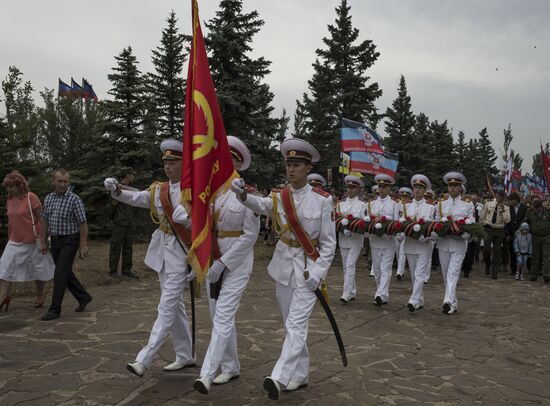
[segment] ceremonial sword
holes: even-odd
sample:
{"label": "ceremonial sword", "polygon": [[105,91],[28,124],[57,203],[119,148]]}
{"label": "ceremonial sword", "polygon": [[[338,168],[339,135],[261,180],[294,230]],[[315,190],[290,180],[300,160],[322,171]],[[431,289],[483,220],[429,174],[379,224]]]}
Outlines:
{"label": "ceremonial sword", "polygon": [[[344,367],[347,367],[348,363],[347,357],[343,341],[340,332],[333,314],[327,302],[325,297],[321,291],[319,287],[314,291],[317,298],[321,304],[326,314],[334,333],[337,342],[341,357]],[[309,272],[305,270],[304,274],[304,278],[307,280],[309,277]]]}

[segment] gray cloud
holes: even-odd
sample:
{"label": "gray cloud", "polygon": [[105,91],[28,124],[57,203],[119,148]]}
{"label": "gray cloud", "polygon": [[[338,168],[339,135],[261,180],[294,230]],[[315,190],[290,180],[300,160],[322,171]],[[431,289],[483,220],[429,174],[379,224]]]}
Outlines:
{"label": "gray cloud", "polygon": [[[395,97],[400,73],[406,77],[415,112],[424,112],[433,119],[447,119],[456,132],[462,128],[470,138],[487,125],[497,151],[502,143],[502,130],[511,122],[515,139],[512,146],[526,159],[525,169],[531,170],[531,156],[537,152],[539,139],[548,141],[546,117],[550,99],[546,90],[550,88],[550,25],[546,22],[550,11],[550,2],[531,0],[425,0],[407,1],[350,0],[354,25],[360,29],[360,39],[373,39],[382,55],[369,75],[382,86],[384,94],[377,104],[383,111]],[[151,49],[157,46],[169,11],[175,9],[181,30],[188,33],[190,29],[190,1],[163,0],[155,1],[60,0],[48,2],[37,0],[4,1],[0,21],[4,34],[0,38],[0,73],[5,76],[9,64],[18,66],[38,90],[56,87],[58,76],[65,80],[83,76],[90,80],[100,97],[106,97],[110,86],[107,77],[116,55],[127,45],[132,45],[143,72],[151,69]],[[327,35],[327,25],[334,22],[337,0],[244,0],[244,11],[257,9],[265,23],[254,44],[256,56],[262,55],[272,61],[272,73],[267,80],[274,94],[278,113],[284,108],[292,115],[296,101],[307,88],[307,80],[311,77],[316,48],[322,46],[321,38]],[[199,4],[202,21],[212,18],[218,6],[218,0],[201,0]]]}

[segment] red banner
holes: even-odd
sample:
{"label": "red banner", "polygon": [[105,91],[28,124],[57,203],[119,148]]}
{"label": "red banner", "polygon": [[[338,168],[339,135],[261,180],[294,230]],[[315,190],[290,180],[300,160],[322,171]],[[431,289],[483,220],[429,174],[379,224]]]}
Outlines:
{"label": "red banner", "polygon": [[541,154],[543,167],[544,169],[544,173],[546,181],[548,191],[550,194],[550,156],[546,155],[542,146],[541,144]]}
{"label": "red banner", "polygon": [[192,238],[193,242],[188,254],[188,261],[197,274],[199,283],[203,282],[210,264],[212,245],[211,237],[212,221],[210,206],[216,194],[222,190],[226,190],[232,179],[237,175],[234,171],[223,122],[211,76],[199,18],[197,0],[192,0],[193,41],[191,47],[187,80],[186,102],[183,143],[183,164],[181,181],[182,195],[182,203],[191,205],[192,227]]}

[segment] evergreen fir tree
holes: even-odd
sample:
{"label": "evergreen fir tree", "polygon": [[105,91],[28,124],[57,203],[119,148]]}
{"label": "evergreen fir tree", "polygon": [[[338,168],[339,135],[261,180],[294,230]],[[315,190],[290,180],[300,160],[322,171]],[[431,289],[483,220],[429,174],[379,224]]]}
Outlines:
{"label": "evergreen fir tree", "polygon": [[468,152],[468,146],[465,141],[465,135],[463,131],[459,131],[457,135],[457,141],[455,144],[454,148],[456,159],[457,166],[457,170],[464,172],[467,165],[469,159]]}
{"label": "evergreen fir tree", "polygon": [[145,90],[143,77],[137,66],[138,62],[132,51],[132,47],[128,46],[115,58],[117,65],[112,68],[113,73],[107,75],[113,86],[108,93],[115,99],[102,102],[106,121],[105,128],[106,136],[112,149],[109,158],[119,167],[131,167],[138,170],[148,170],[151,151],[147,151],[143,146],[142,139],[142,125],[145,101]]}
{"label": "evergreen fir tree", "polygon": [[313,77],[308,81],[309,94],[305,94],[302,101],[306,133],[304,138],[314,145],[321,155],[321,168],[333,167],[339,164],[339,131],[342,117],[361,122],[366,122],[374,129],[380,118],[374,103],[381,96],[382,92],[377,83],[373,82],[366,72],[373,66],[380,54],[371,40],[366,40],[356,43],[359,37],[359,30],[352,25],[351,8],[346,0],[342,0],[336,11],[335,25],[328,25],[329,37],[322,38],[325,48],[316,50],[317,58],[313,65],[314,69]]}
{"label": "evergreen fir tree", "polygon": [[498,171],[495,165],[496,159],[497,161],[497,156],[490,140],[488,132],[486,127],[479,132],[478,137],[478,148],[479,154],[481,161],[481,165],[480,170],[485,176],[490,175],[495,175]]}
{"label": "evergreen fir tree", "polygon": [[485,184],[486,176],[480,169],[482,162],[477,139],[470,139],[467,145],[466,152],[467,159],[463,161],[463,173],[467,179],[469,193],[477,193],[483,195]]}
{"label": "evergreen fir tree", "polygon": [[183,76],[183,67],[187,58],[183,48],[189,39],[177,31],[177,20],[173,10],[167,19],[167,27],[163,30],[160,45],[152,51],[152,61],[155,71],[147,75],[147,89],[150,96],[151,106],[155,106],[155,110],[147,109],[148,119],[156,121],[158,135],[155,140],[158,145],[165,138],[181,139],[182,135],[184,116],[185,92],[185,80]]}
{"label": "evergreen fir tree", "polygon": [[273,109],[272,102],[274,96],[269,87],[263,80],[270,72],[269,67],[271,62],[262,57],[255,59],[251,57],[253,36],[259,32],[264,23],[255,10],[245,14],[242,9],[242,0],[222,0],[215,17],[205,24],[210,31],[205,41],[210,54],[209,59],[211,71],[227,133],[237,136],[243,140],[250,150],[254,158],[250,169],[247,170],[247,181],[260,183],[262,187],[274,182],[273,174],[280,171],[271,158],[275,149],[274,136],[286,125],[278,119],[272,117]]}
{"label": "evergreen fir tree", "polygon": [[452,170],[456,170],[456,163],[454,151],[454,145],[452,133],[448,127],[447,120],[440,123],[436,120],[430,124],[430,129],[433,135],[432,142],[432,148],[434,167],[435,165],[434,171],[438,174],[432,181],[441,190],[445,190],[446,188],[442,179],[444,174]]}
{"label": "evergreen fir tree", "polygon": [[392,106],[387,108],[385,119],[385,129],[387,136],[383,141],[386,150],[399,154],[399,169],[396,178],[397,184],[408,184],[408,180],[413,176],[417,169],[416,160],[418,148],[414,138],[414,133],[415,117],[411,109],[411,99],[407,92],[405,78],[401,74],[398,90],[398,97],[393,101]]}

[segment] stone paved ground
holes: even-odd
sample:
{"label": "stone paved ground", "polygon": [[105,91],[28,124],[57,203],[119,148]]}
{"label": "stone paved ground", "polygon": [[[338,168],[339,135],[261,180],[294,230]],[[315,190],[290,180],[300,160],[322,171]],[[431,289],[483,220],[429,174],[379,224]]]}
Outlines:
{"label": "stone paved ground", "polygon": [[[311,321],[309,341],[312,362],[309,387],[292,393],[284,393],[280,402],[292,405],[508,405],[550,404],[550,287],[540,283],[516,282],[503,275],[499,281],[486,279],[477,268],[470,279],[461,278],[459,288],[459,314],[448,316],[441,314],[442,284],[440,273],[435,273],[426,288],[426,308],[411,314],[406,308],[410,279],[400,282],[392,280],[390,304],[379,309],[372,304],[374,279],[368,277],[363,256],[358,274],[359,299],[345,306],[337,301],[341,289],[340,258],[336,257],[329,277],[332,305],[346,344],[350,365],[342,368],[333,334],[321,308],[317,308]],[[126,372],[125,366],[145,343],[154,318],[159,292],[157,281],[150,278],[90,288],[95,299],[84,313],[74,313],[75,300],[67,295],[62,318],[52,322],[40,322],[41,311],[32,308],[33,298],[14,297],[9,313],[0,313],[0,405],[162,405],[167,406],[189,404],[222,405],[255,405],[274,404],[265,397],[261,387],[263,377],[269,374],[281,349],[283,329],[274,298],[274,286],[264,270],[271,250],[258,245],[256,268],[238,314],[238,330],[242,369],[241,377],[224,386],[215,386],[208,397],[197,393],[191,387],[200,369],[191,368],[171,373],[162,372],[162,366],[173,360],[173,353],[168,339],[153,365],[141,379]],[[210,332],[206,302],[204,298],[198,301],[198,361],[204,356]]]}

